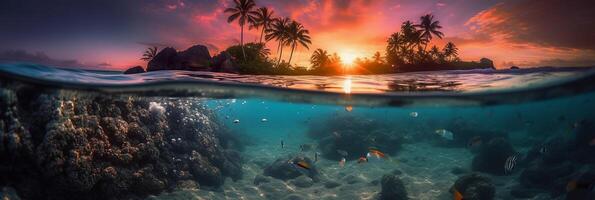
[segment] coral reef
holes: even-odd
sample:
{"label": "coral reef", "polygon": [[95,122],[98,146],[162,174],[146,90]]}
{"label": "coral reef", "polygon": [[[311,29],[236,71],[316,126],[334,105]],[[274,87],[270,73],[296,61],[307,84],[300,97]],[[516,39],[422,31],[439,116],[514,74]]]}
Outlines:
{"label": "coral reef", "polygon": [[192,180],[203,186],[221,186],[226,176],[236,180],[242,177],[240,154],[236,151],[223,149],[221,143],[220,127],[212,114],[190,99],[167,100],[156,98],[125,97],[96,95],[87,94],[83,95],[67,91],[50,91],[28,85],[13,85],[14,89],[0,89],[0,167],[0,185],[12,185],[24,199],[62,199],[76,196],[80,199],[100,199],[142,197],[167,190],[186,180]]}
{"label": "coral reef", "polygon": [[[403,141],[403,137],[385,124],[380,123],[374,120],[355,117],[351,115],[342,115],[317,123],[313,123],[308,133],[308,136],[318,140],[318,145],[324,158],[335,160],[339,160],[344,157],[348,160],[353,160],[357,159],[361,156],[365,156],[370,147],[374,147],[390,155],[396,153],[400,148]],[[348,155],[342,155],[342,150]]]}
{"label": "coral reef", "polygon": [[516,152],[512,145],[504,138],[495,138],[480,147],[479,152],[473,159],[472,164],[472,170],[482,172],[488,173],[496,175],[505,175],[504,166],[507,158],[515,154]]}

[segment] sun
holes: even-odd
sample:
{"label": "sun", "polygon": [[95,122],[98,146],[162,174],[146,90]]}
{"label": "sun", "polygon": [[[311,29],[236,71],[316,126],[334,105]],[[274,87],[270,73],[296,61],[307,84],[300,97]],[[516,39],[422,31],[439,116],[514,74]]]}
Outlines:
{"label": "sun", "polygon": [[350,66],[353,65],[358,56],[357,55],[356,53],[347,51],[345,52],[338,53],[341,59],[342,64]]}

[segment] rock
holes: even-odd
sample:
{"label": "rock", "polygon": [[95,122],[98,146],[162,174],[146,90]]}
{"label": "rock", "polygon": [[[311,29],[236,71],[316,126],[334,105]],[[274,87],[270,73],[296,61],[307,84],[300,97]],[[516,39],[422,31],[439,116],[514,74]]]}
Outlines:
{"label": "rock", "polygon": [[464,174],[469,172],[469,170],[459,167],[453,167],[455,168],[451,169],[451,173],[455,175],[457,175]]}
{"label": "rock", "polygon": [[[355,117],[351,115],[344,115],[329,119],[325,121],[316,122],[312,123],[307,134],[311,138],[318,140],[318,146],[324,158],[338,161],[344,157],[348,160],[355,160],[364,155],[368,151],[370,147],[375,147],[391,157],[401,148],[403,140],[401,135],[394,133],[390,127],[377,121]],[[347,155],[342,155],[342,151],[347,152]]]}
{"label": "rock", "polygon": [[144,73],[145,71],[143,67],[139,66],[134,66],[136,67],[132,67],[123,72],[125,74],[131,74]]}
{"label": "rock", "polygon": [[567,177],[574,173],[576,169],[573,165],[567,162],[559,164],[553,165],[544,165],[539,162],[533,162],[530,166],[523,171],[520,176],[520,182],[522,186],[529,188],[536,188],[546,190],[552,190],[559,187],[563,189],[567,181]]}
{"label": "rock", "polygon": [[186,50],[178,53],[176,58],[175,65],[179,68],[186,70],[191,70],[195,71],[202,70],[200,71],[208,70],[209,65],[211,58],[207,47],[202,45],[194,45]]}
{"label": "rock", "polygon": [[396,169],[391,172],[393,175],[401,175],[403,172],[398,169]]}
{"label": "rock", "polygon": [[493,61],[487,58],[481,58],[480,61],[481,67],[486,68],[496,69],[495,68],[493,62]]}
{"label": "rock", "polygon": [[[181,99],[141,98],[134,96],[125,96],[121,97],[65,94],[57,91],[46,91],[23,86],[16,89],[0,85],[0,140],[0,157],[8,159],[0,159],[0,175],[3,184],[12,185],[24,199],[67,199],[73,196],[82,199],[100,199],[143,198],[151,194],[157,194],[191,180],[197,181],[201,185],[217,187],[222,185],[226,177],[241,178],[241,158],[238,152],[222,148],[219,142],[220,124],[213,113],[198,106],[187,106],[189,100]],[[154,104],[160,105],[167,115],[153,115],[149,108]]]}
{"label": "rock", "polygon": [[2,187],[0,191],[0,199],[3,200],[20,200],[20,198],[17,194],[17,193],[13,188],[9,187]]}
{"label": "rock", "polygon": [[233,66],[232,57],[232,55],[225,51],[224,51],[219,54],[211,59],[212,66],[212,70],[217,72],[234,73],[238,73],[238,69],[237,68]]}
{"label": "rock", "polygon": [[466,175],[459,178],[451,188],[451,192],[458,191],[463,195],[463,199],[468,200],[490,200],[494,199],[495,191],[495,186],[490,179],[477,173]]}
{"label": "rock", "polygon": [[341,186],[341,184],[337,182],[333,181],[328,181],[324,183],[324,187],[330,189],[335,188],[339,186]]}
{"label": "rock", "polygon": [[269,183],[271,181],[269,177],[258,174],[258,175],[255,176],[253,183],[258,186],[259,185],[262,183]]}
{"label": "rock", "polygon": [[304,200],[305,198],[299,195],[295,194],[291,194],[283,198],[283,200]]}
{"label": "rock", "polygon": [[400,179],[394,175],[390,174],[386,175],[384,175],[381,180],[381,191],[379,195],[379,199],[382,200],[403,200],[408,199],[406,190],[405,189],[404,185]]}
{"label": "rock", "polygon": [[180,180],[182,181],[178,181],[176,185],[176,189],[181,190],[195,191],[199,189],[200,187],[198,183],[192,180]]}
{"label": "rock", "polygon": [[525,199],[532,198],[539,194],[544,192],[543,190],[533,189],[525,187],[520,185],[515,185],[517,186],[513,186],[510,192],[511,196],[515,197],[516,198],[521,198]]}
{"label": "rock", "polygon": [[179,70],[178,66],[175,66],[176,61],[177,57],[177,52],[174,48],[168,47],[163,49],[149,61],[147,67],[146,71],[148,72],[152,71],[165,70]]}
{"label": "rock", "polygon": [[479,152],[472,160],[472,170],[482,172],[488,173],[496,175],[505,175],[504,166],[506,159],[510,156],[514,155],[516,152],[510,143],[506,139],[502,138],[495,138],[480,147]]}
{"label": "rock", "polygon": [[350,174],[351,175],[348,175],[344,177],[343,178],[343,182],[347,183],[348,184],[354,184],[364,182],[364,179],[358,176]]}
{"label": "rock", "polygon": [[306,174],[305,175],[311,178],[317,182],[319,174],[317,169],[313,162],[309,158],[300,156],[290,156],[292,155],[286,157],[277,159],[277,160],[265,167],[263,174],[267,176],[270,176],[277,179],[283,180],[287,180],[296,178],[302,175],[302,173],[291,163],[299,161],[305,161],[311,167],[310,170],[306,170]]}
{"label": "rock", "polygon": [[305,188],[311,187],[314,184],[313,179],[304,175],[302,175],[295,179],[289,181],[289,182],[298,187]]}

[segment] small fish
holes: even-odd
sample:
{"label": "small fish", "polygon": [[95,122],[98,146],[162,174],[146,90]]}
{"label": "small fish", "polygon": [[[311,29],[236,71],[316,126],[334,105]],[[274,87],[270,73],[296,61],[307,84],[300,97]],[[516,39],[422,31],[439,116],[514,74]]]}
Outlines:
{"label": "small fish", "polygon": [[539,147],[539,152],[540,154],[544,154],[548,153],[549,150],[546,145],[541,145],[540,149]]}
{"label": "small fish", "polygon": [[303,152],[304,152],[304,146],[302,145],[298,146],[300,147],[300,151]]}
{"label": "small fish", "polygon": [[281,140],[281,147],[283,150],[284,146],[284,142],[285,141]]}
{"label": "small fish", "polygon": [[263,119],[262,117],[261,122],[268,122],[268,119],[264,118]]}
{"label": "small fish", "polygon": [[463,197],[463,195],[456,189],[454,189],[454,200],[464,200]]}
{"label": "small fish", "polygon": [[443,129],[437,129],[439,130],[435,130],[435,133],[448,140],[453,140],[454,138],[454,134],[450,131]]}
{"label": "small fish", "polygon": [[504,169],[505,170],[505,174],[508,174],[512,172],[513,171],[516,164],[516,162],[518,158],[518,154],[514,154],[516,155],[510,156],[508,157],[505,162]]}
{"label": "small fish", "polygon": [[339,133],[335,131],[332,133],[333,135],[336,139],[341,138],[341,134],[339,134]]}
{"label": "small fish", "polygon": [[352,106],[346,106],[345,109],[347,112],[352,112],[353,108]]}
{"label": "small fish", "polygon": [[344,167],[346,162],[346,160],[347,159],[343,158],[339,161],[339,166],[342,167]]}
{"label": "small fish", "polygon": [[314,162],[316,162],[318,161],[318,152],[315,152],[314,155],[314,159],[315,157]]}
{"label": "small fish", "polygon": [[240,120],[239,119],[235,119],[233,122],[233,123],[237,123],[235,124],[240,123]]}
{"label": "small fish", "polygon": [[310,170],[310,165],[306,162],[302,160],[294,162],[295,165],[301,168],[308,170]]}
{"label": "small fish", "polygon": [[483,141],[482,140],[480,136],[476,136],[472,138],[471,138],[468,143],[468,147],[471,148],[476,147],[481,145]]}
{"label": "small fish", "polygon": [[593,190],[594,186],[594,184],[593,183],[589,183],[581,182],[574,180],[570,181],[569,181],[566,187],[566,191],[569,192],[571,192],[577,190],[585,190],[589,191]]}
{"label": "small fish", "polygon": [[347,157],[348,154],[349,153],[343,150],[337,150],[337,154],[338,152],[341,156],[346,157]]}
{"label": "small fish", "polygon": [[367,156],[368,158],[373,156],[377,158],[381,158],[385,159],[387,158],[385,154],[382,152],[376,149],[372,149],[372,147],[367,154]]}
{"label": "small fish", "polygon": [[359,164],[366,162],[368,162],[368,158],[367,158],[363,156],[359,158],[357,162],[357,163],[361,163]]}
{"label": "small fish", "polygon": [[409,115],[410,117],[417,118],[419,114],[417,113],[419,112],[411,112]]}

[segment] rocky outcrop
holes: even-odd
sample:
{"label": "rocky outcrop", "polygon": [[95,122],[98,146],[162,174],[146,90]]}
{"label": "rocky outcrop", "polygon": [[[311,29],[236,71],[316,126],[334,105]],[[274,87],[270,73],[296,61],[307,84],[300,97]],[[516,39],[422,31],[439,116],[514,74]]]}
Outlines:
{"label": "rocky outcrop", "polygon": [[79,199],[104,199],[142,197],[167,190],[186,180],[192,180],[201,185],[219,187],[227,176],[237,180],[242,177],[240,154],[236,151],[223,149],[220,144],[220,127],[213,114],[199,106],[190,106],[194,101],[184,99],[168,100],[157,98],[123,97],[92,95],[81,96],[76,93],[47,91],[27,86],[15,86],[14,90],[0,89],[0,171],[0,185],[12,185],[23,199],[67,199],[75,196]]}
{"label": "rocky outcrop", "polygon": [[225,51],[224,51],[219,54],[218,55],[213,57],[211,61],[211,66],[213,71],[217,72],[234,73],[238,73],[238,69],[233,66],[232,58],[231,54]]}
{"label": "rocky outcrop", "polygon": [[139,66],[134,66],[136,67],[132,67],[123,72],[125,74],[131,74],[144,73],[145,71],[143,67]]}
{"label": "rocky outcrop", "polygon": [[468,200],[490,200],[494,199],[495,193],[495,186],[490,179],[486,177],[479,174],[474,173],[472,174],[466,175],[459,178],[451,188],[451,192],[453,193],[456,191],[460,193],[463,197],[463,199]]}
{"label": "rocky outcrop", "polygon": [[149,62],[147,67],[147,71],[170,70],[181,70],[204,71],[209,71],[209,68],[211,57],[208,50],[206,46],[200,45],[195,45],[184,51],[178,52],[173,48],[169,47],[162,50],[151,60]]}
{"label": "rocky outcrop", "polygon": [[480,146],[479,153],[472,159],[472,170],[497,175],[505,175],[504,165],[508,157],[514,155],[516,152],[512,145],[506,139],[502,138],[494,138],[489,141],[484,145]]}
{"label": "rocky outcrop", "polygon": [[408,199],[406,190],[403,183],[402,182],[399,178],[392,174],[387,174],[382,177],[381,182],[381,191],[379,195],[379,199],[382,200],[406,200]]}
{"label": "rocky outcrop", "polygon": [[[283,180],[287,180],[294,179],[302,175],[307,176],[311,178],[315,181],[319,181],[319,173],[316,167],[311,159],[307,157],[299,156],[289,156],[281,158],[276,160],[272,163],[265,167],[263,174],[267,176],[270,176],[277,179]],[[310,166],[310,170],[304,170],[300,171],[292,163],[296,162],[298,161],[304,161]]]}
{"label": "rocky outcrop", "polygon": [[389,155],[394,155],[401,146],[404,140],[401,135],[392,131],[395,131],[385,124],[380,123],[374,120],[358,118],[350,115],[343,115],[326,120],[311,124],[308,136],[314,139],[318,139],[318,145],[323,157],[337,161],[344,157],[348,160],[353,160],[357,159],[361,156],[365,156],[371,146],[376,148]]}

